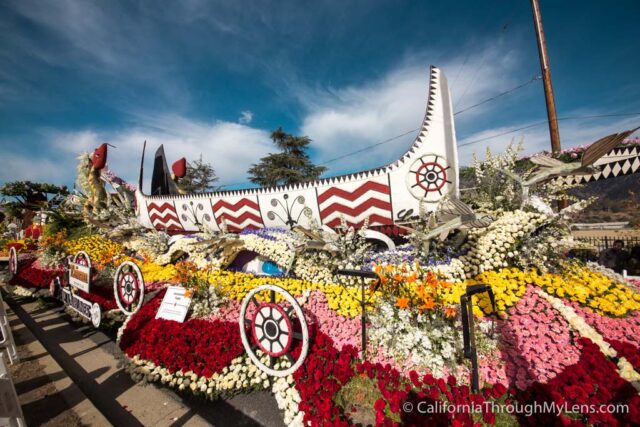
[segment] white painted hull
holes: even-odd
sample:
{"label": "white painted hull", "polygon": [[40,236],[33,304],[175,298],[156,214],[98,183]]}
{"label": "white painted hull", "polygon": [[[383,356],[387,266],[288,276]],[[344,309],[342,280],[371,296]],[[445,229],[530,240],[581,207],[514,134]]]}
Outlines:
{"label": "white painted hull", "polygon": [[149,196],[137,191],[137,213],[140,223],[146,227],[175,232],[197,231],[199,226],[204,224],[214,230],[240,231],[246,228],[281,227],[296,224],[308,227],[309,219],[302,211],[307,208],[315,222],[334,228],[339,225],[342,217],[352,226],[359,227],[367,220],[372,227],[385,230],[406,217],[418,215],[420,202],[424,200],[427,210],[433,209],[439,200],[446,195],[458,195],[458,165],[455,130],[451,101],[446,79],[439,69],[431,67],[426,116],[415,142],[401,158],[386,167],[300,184],[268,188],[251,189],[210,193],[164,196]]}

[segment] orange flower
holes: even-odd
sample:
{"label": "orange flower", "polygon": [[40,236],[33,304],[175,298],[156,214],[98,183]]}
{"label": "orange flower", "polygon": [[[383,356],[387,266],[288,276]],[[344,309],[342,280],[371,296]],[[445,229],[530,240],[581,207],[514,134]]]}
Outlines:
{"label": "orange flower", "polygon": [[426,290],[424,284],[417,285],[416,292],[420,299],[424,301],[432,299],[431,293]]}
{"label": "orange flower", "polygon": [[446,282],[440,282],[440,286],[444,289],[450,288],[452,285],[452,283]]}
{"label": "orange flower", "polygon": [[433,288],[435,288],[437,287],[439,282],[438,281],[437,275],[436,275],[432,272],[428,272],[425,280],[428,285]]}
{"label": "orange flower", "polygon": [[192,296],[193,292],[191,289],[186,289],[184,293],[184,297],[188,298]]}
{"label": "orange flower", "polygon": [[451,318],[455,317],[457,312],[455,308],[453,307],[447,307],[445,310],[444,315],[445,313],[445,317]]}
{"label": "orange flower", "polygon": [[406,308],[408,308],[409,300],[410,302],[409,298],[397,298],[396,301],[396,306],[401,309]]}
{"label": "orange flower", "polygon": [[415,283],[417,279],[417,272],[414,271],[411,275],[407,276],[406,279],[407,283]]}
{"label": "orange flower", "polygon": [[426,299],[423,304],[420,308],[420,310],[430,310],[434,308],[435,308],[435,303],[432,299],[428,298],[430,299]]}

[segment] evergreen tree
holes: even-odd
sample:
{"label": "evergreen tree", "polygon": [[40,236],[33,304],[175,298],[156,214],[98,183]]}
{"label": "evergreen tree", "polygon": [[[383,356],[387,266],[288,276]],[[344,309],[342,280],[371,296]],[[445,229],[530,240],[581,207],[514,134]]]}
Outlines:
{"label": "evergreen tree", "polygon": [[315,166],[305,152],[311,142],[310,138],[304,136],[300,137],[285,133],[280,126],[278,129],[272,132],[271,139],[282,152],[276,153],[272,153],[262,158],[258,164],[253,164],[248,171],[251,182],[258,184],[263,187],[300,183],[315,180],[327,169],[322,166]]}
{"label": "evergreen tree", "polygon": [[211,164],[204,162],[201,155],[200,158],[192,162],[187,162],[187,170],[185,176],[180,181],[180,188],[187,193],[199,193],[216,191],[221,187],[214,185],[219,179],[216,174],[214,169]]}
{"label": "evergreen tree", "polygon": [[20,216],[19,212],[22,210],[29,210],[36,211],[46,207],[55,207],[64,200],[64,196],[68,194],[67,186],[57,186],[53,184],[43,183],[34,183],[27,181],[15,181],[6,183],[0,188],[0,195],[9,196],[10,200],[5,203],[4,207],[5,211],[11,213],[12,216]]}

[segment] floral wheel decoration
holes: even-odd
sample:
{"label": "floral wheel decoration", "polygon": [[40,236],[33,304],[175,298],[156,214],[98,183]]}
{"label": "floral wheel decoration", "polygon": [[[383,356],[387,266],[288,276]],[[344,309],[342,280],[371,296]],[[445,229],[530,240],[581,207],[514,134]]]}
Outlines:
{"label": "floral wheel decoration", "polygon": [[132,315],[142,306],[145,290],[144,282],[142,274],[137,265],[129,261],[125,261],[117,268],[114,278],[114,293],[116,302],[121,311],[127,315]]}
{"label": "floral wheel decoration", "polygon": [[80,251],[76,253],[74,257],[73,262],[80,265],[87,266],[91,269],[91,261],[89,255],[84,251]]}
{"label": "floral wheel decoration", "polygon": [[[285,377],[296,371],[303,363],[308,353],[309,345],[309,330],[301,306],[291,294],[279,286],[267,284],[252,289],[245,297],[242,303],[239,320],[242,343],[249,356],[255,365],[264,372],[272,376]],[[290,364],[288,367],[281,366],[277,367],[276,363],[283,355]],[[256,351],[260,350],[269,357],[268,362],[263,363]],[[265,301],[260,301],[255,297],[259,294],[268,295]],[[281,297],[280,301],[276,303],[276,295]],[[251,306],[251,314],[247,312]]]}
{"label": "floral wheel decoration", "polygon": [[13,276],[17,274],[18,266],[18,260],[17,253],[15,247],[11,247],[9,251],[9,272],[11,276]]}
{"label": "floral wheel decoration", "polygon": [[419,158],[412,164],[406,177],[406,185],[413,196],[420,199],[424,199],[428,202],[436,202],[449,191],[446,185],[452,183],[449,174],[450,167],[447,163],[445,157],[435,154],[428,154]]}

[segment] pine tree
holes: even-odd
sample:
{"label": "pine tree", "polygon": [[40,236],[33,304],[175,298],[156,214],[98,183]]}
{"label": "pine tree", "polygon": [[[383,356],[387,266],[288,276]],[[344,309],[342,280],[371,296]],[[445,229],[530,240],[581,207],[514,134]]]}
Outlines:
{"label": "pine tree", "polygon": [[187,162],[187,170],[185,176],[180,181],[180,188],[187,193],[195,193],[210,192],[218,190],[220,187],[213,185],[219,180],[212,165],[203,161],[201,155],[200,158],[192,162]]}
{"label": "pine tree", "polygon": [[327,169],[322,166],[315,166],[305,152],[311,142],[310,138],[304,136],[300,137],[285,133],[280,126],[278,129],[272,132],[271,139],[282,152],[276,153],[272,153],[262,158],[258,164],[253,164],[248,171],[251,182],[258,184],[263,187],[292,184],[310,181],[318,179],[322,173]]}

